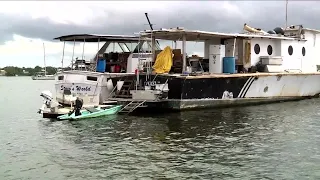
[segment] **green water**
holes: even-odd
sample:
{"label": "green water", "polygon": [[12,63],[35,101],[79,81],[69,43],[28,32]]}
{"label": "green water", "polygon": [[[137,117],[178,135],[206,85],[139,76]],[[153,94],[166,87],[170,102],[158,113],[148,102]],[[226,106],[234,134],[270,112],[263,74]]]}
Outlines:
{"label": "green water", "polygon": [[44,119],[36,113],[42,102],[40,95],[41,90],[54,90],[54,81],[34,81],[29,77],[0,77],[0,180],[23,179],[83,180],[106,179],[251,179],[320,179],[320,99],[265,105],[250,107],[246,107],[157,115],[153,117],[139,117],[111,116],[107,118],[86,120],[74,122],[64,121],[55,122]]}

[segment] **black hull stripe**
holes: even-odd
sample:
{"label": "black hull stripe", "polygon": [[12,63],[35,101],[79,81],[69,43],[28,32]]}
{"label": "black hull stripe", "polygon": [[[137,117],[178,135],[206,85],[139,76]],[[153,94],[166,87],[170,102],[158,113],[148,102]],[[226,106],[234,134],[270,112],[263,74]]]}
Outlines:
{"label": "black hull stripe", "polygon": [[247,86],[241,98],[244,98],[246,95],[253,82],[255,78],[256,77],[252,77],[250,80],[250,81]]}
{"label": "black hull stripe", "polygon": [[238,96],[238,98],[244,97],[243,96],[244,92],[246,89],[252,78],[253,80],[253,77],[252,77],[250,77],[246,82],[240,92]]}

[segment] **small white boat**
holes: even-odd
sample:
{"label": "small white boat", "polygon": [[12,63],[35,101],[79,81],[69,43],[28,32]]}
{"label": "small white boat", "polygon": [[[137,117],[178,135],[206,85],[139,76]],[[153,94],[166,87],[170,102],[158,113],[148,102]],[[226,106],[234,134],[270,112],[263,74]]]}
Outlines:
{"label": "small white boat", "polygon": [[48,74],[41,72],[36,73],[34,76],[32,76],[33,81],[34,80],[55,80],[55,75],[46,75]]}

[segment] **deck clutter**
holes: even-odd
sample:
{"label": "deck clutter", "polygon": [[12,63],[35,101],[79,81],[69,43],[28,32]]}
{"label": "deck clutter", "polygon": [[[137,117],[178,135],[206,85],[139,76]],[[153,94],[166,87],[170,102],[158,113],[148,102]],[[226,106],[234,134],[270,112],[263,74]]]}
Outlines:
{"label": "deck clutter", "polygon": [[[72,98],[77,97],[82,98],[85,106],[122,105],[118,113],[130,113],[138,109],[153,109],[178,110],[252,104],[266,103],[307,98],[317,96],[320,92],[320,75],[317,71],[318,60],[317,43],[320,31],[296,26],[291,26],[284,29],[279,28],[266,32],[260,29],[251,27],[245,24],[243,33],[234,34],[193,30],[187,30],[179,27],[170,29],[150,30],[143,31],[137,36],[87,35],[89,34],[63,36],[55,39],[66,41],[104,42],[103,47],[98,46],[98,51],[94,57],[84,69],[71,70],[59,73],[56,85],[56,98],[59,103],[67,106],[71,104]],[[186,56],[186,41],[204,42],[204,48],[203,58],[197,55]],[[156,40],[168,40],[175,43],[181,42],[181,49],[173,48],[168,46],[161,50]],[[117,43],[122,52],[115,52],[113,45]]]}

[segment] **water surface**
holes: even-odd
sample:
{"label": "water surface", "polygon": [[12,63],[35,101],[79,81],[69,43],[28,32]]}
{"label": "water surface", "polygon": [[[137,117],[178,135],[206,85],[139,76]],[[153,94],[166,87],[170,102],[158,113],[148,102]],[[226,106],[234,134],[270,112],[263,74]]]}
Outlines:
{"label": "water surface", "polygon": [[54,81],[34,81],[29,77],[0,77],[0,179],[6,180],[17,179],[50,179],[54,180],[109,179],[300,179],[320,179],[320,99],[246,107],[164,114],[151,117],[121,116],[114,116],[74,122],[64,121],[51,121],[43,118],[36,113],[42,102],[39,95],[42,90],[54,90]]}

